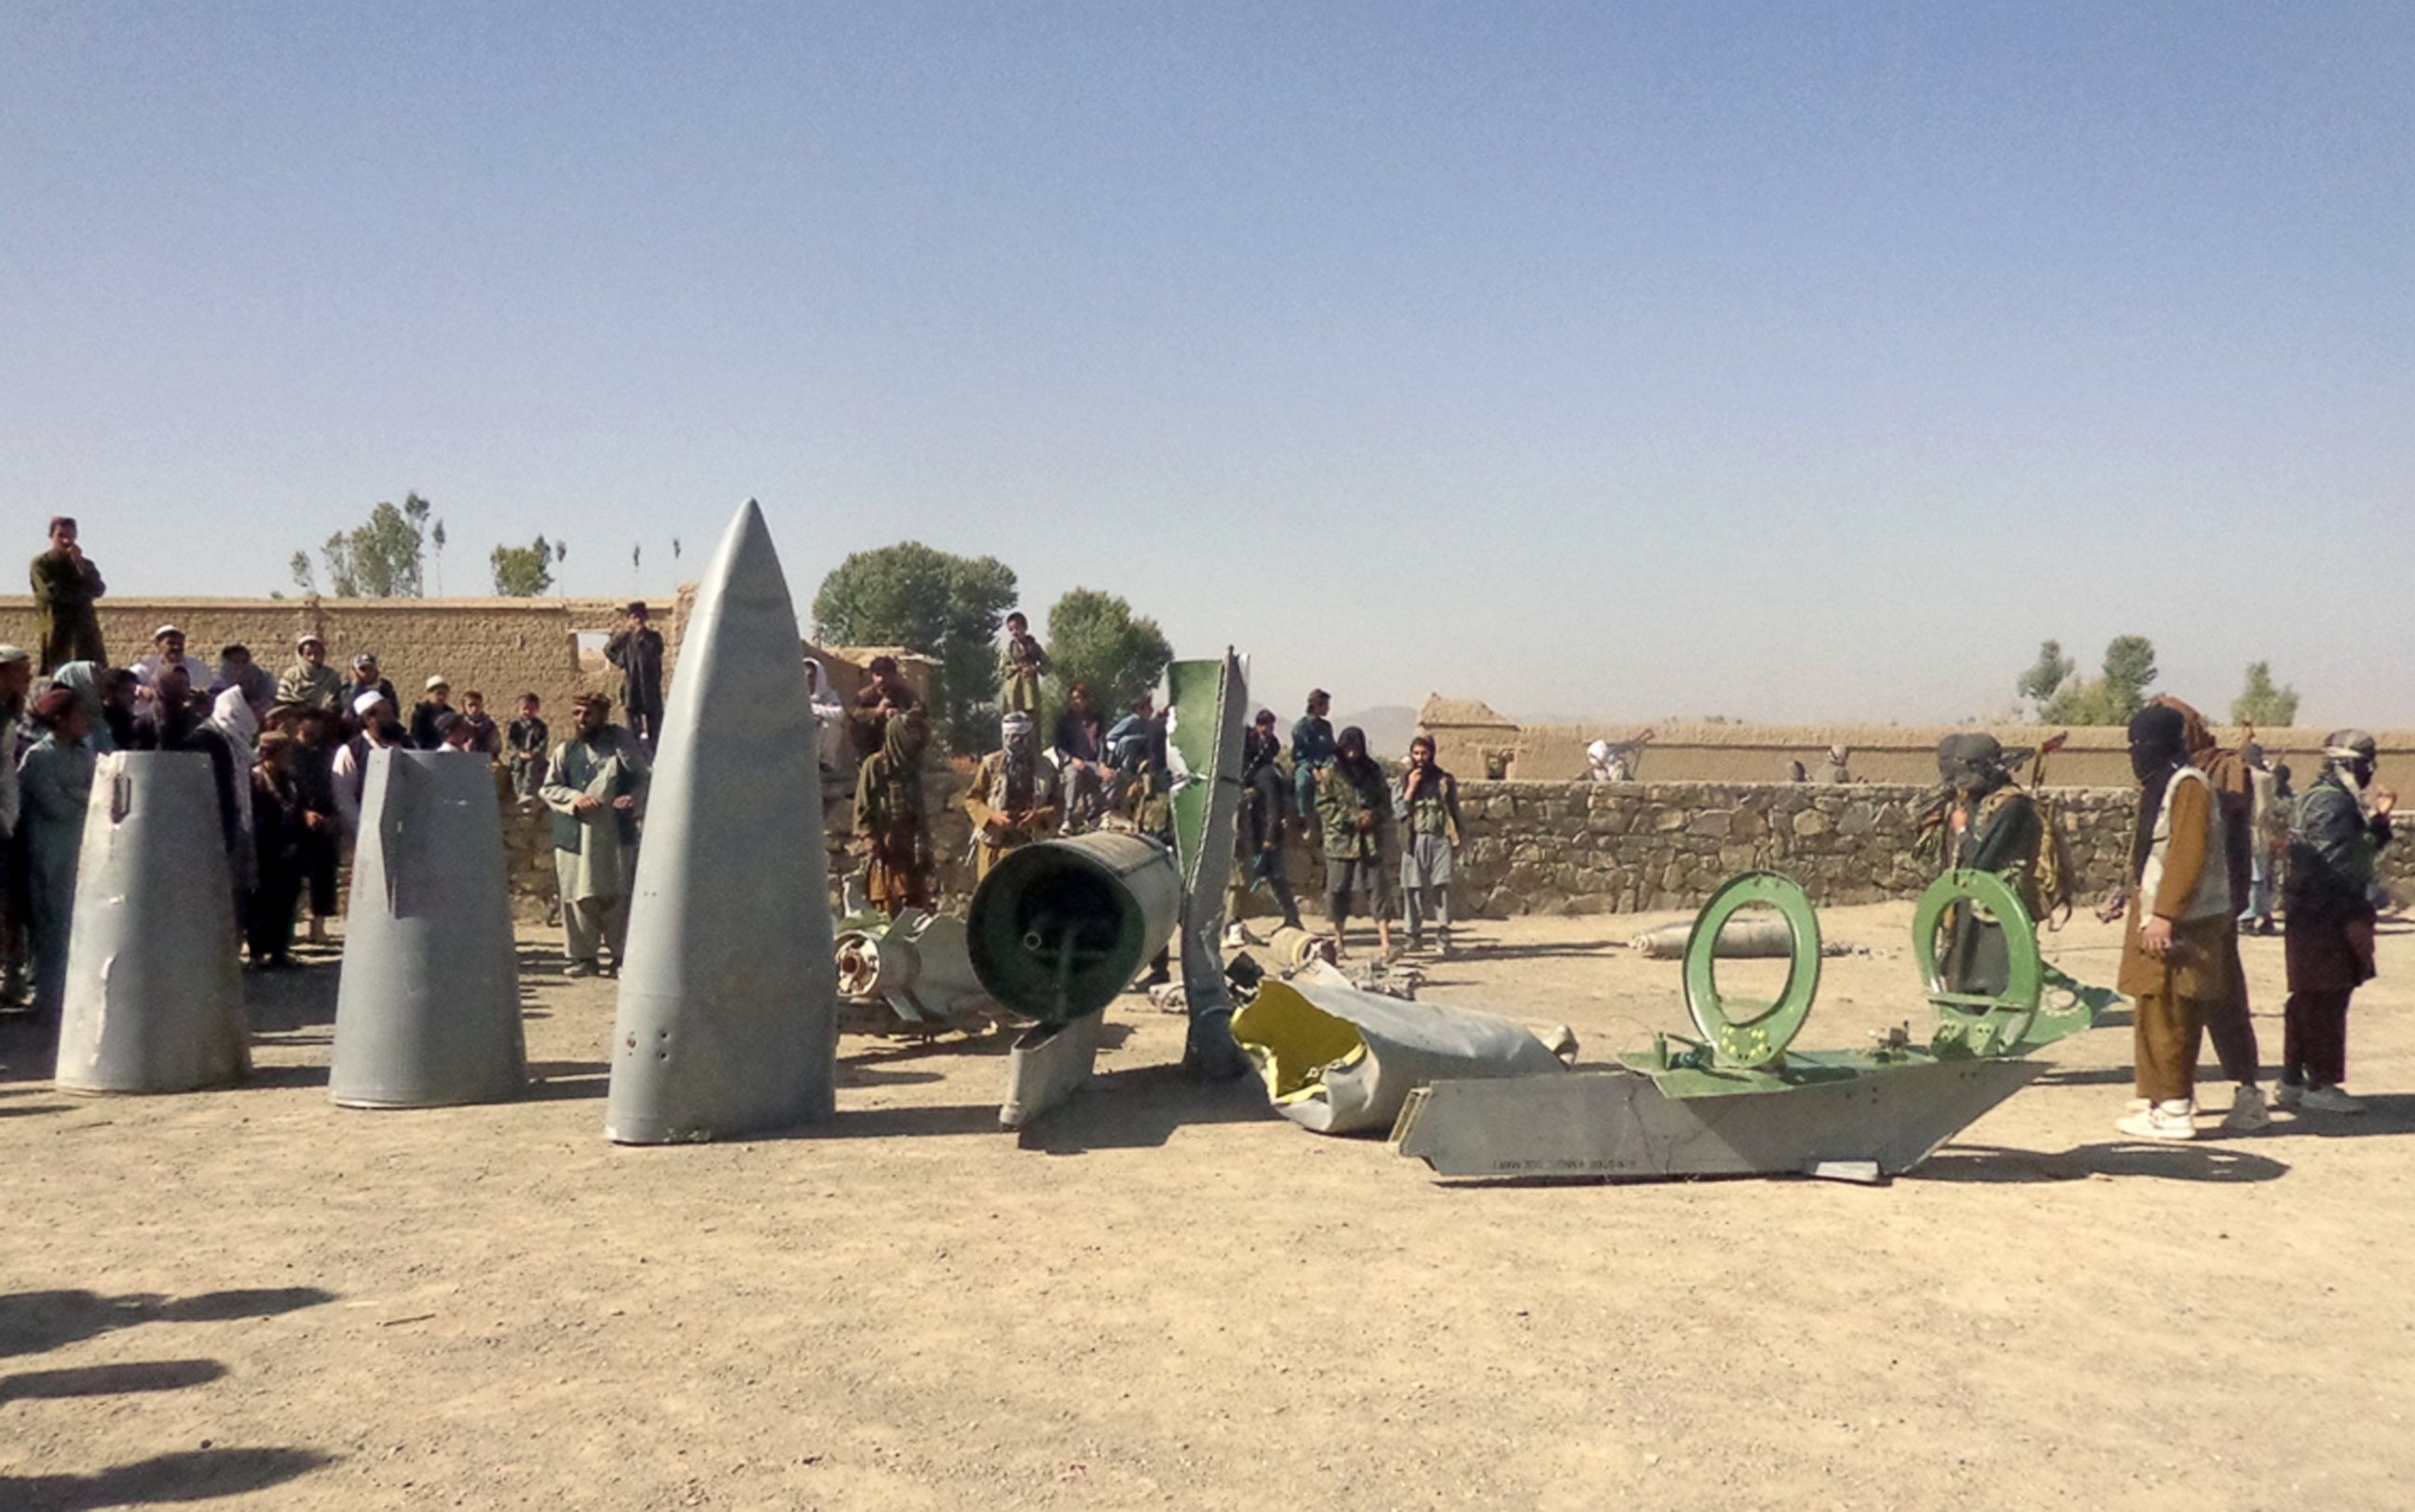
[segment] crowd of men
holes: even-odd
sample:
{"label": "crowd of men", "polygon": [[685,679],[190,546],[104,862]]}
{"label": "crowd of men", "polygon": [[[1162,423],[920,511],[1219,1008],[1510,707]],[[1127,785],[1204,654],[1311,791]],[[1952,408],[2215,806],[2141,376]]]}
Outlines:
{"label": "crowd of men", "polygon": [[[2099,913],[2126,921],[2118,986],[2134,1003],[2135,1098],[2117,1124],[2122,1132],[2151,1141],[2187,1141],[2198,1135],[2197,1062],[2206,1040],[2234,1093],[2222,1128],[2250,1133],[2270,1124],[2272,1109],[2353,1115],[2363,1104],[2347,1090],[2347,1019],[2353,991],[2374,975],[2379,851],[2391,840],[2395,794],[2377,784],[2375,738],[2348,728],[2326,737],[2320,772],[2302,794],[2252,737],[2236,750],[2221,749],[2207,720],[2182,699],[2158,696],[2129,722],[2129,757],[2140,789],[2122,886]],[[1975,732],[1947,737],[1938,748],[1939,770],[1952,796],[1944,854],[1949,865],[2004,876],[2035,920],[2056,905],[2043,886],[2053,836],[2034,793],[2015,782],[2007,754],[1993,736]],[[2287,999],[2280,1080],[2268,1099],[2240,944],[2242,934],[2273,935],[2276,902],[2286,913]],[[1984,995],[2003,991],[2010,970],[2003,931],[1973,910],[1959,910],[1940,967],[1949,989]]]}
{"label": "crowd of men", "polygon": [[[610,699],[598,693],[580,696],[571,737],[554,744],[537,694],[522,693],[509,726],[499,726],[480,690],[464,690],[457,705],[448,678],[431,674],[407,708],[371,650],[353,652],[338,670],[321,634],[299,634],[282,674],[269,672],[243,644],[224,645],[214,666],[193,660],[178,625],[158,626],[147,652],[125,666],[110,662],[97,611],[106,582],[82,550],[76,520],[52,519],[49,548],[31,564],[39,649],[0,647],[0,1004],[54,1020],[63,996],[79,854],[98,757],[112,751],[188,751],[209,757],[235,900],[234,930],[257,968],[288,966],[304,919],[310,942],[325,942],[346,850],[358,834],[371,752],[382,749],[462,752],[485,757],[522,802],[554,810],[556,863],[573,972],[595,972],[602,943],[618,958],[636,805],[647,771],[646,744],[608,721]],[[663,643],[638,603],[606,650],[620,672],[631,722],[651,734],[661,714]]]}
{"label": "crowd of men", "polygon": [[[63,992],[78,859],[97,756],[112,750],[195,752],[211,761],[242,936],[257,967],[286,966],[306,904],[310,938],[323,940],[346,845],[357,834],[370,754],[381,747],[482,754],[523,803],[549,810],[569,973],[591,976],[619,968],[651,758],[665,703],[664,643],[643,604],[631,604],[606,653],[620,674],[627,727],[611,724],[611,698],[582,694],[570,736],[555,744],[533,693],[500,728],[474,689],[455,705],[447,678],[431,675],[407,711],[371,651],[356,651],[338,671],[319,634],[299,635],[283,674],[272,676],[243,645],[223,646],[214,667],[190,661],[182,630],[164,623],[131,666],[110,665],[95,607],[106,585],[65,516],[32,566],[39,650],[0,646],[0,1000],[55,1016]],[[2353,991],[2374,974],[2378,852],[2391,839],[2395,795],[2375,783],[2376,741],[2351,728],[2327,738],[2320,771],[2302,793],[2254,741],[2225,752],[2197,710],[2167,696],[2140,710],[2127,730],[2139,799],[2124,884],[2102,913],[2127,918],[2119,987],[2135,1001],[2136,1098],[2119,1128],[2146,1140],[2194,1138],[2198,1050],[2207,1037],[2234,1092],[2224,1127],[2248,1132],[2269,1124],[2271,1107],[2348,1115],[2362,1106],[2347,1090],[2347,1018]],[[1451,879],[1462,835],[1458,783],[1420,734],[1393,776],[1354,726],[1335,731],[1320,688],[1284,738],[1272,711],[1259,710],[1245,738],[1230,913],[1238,921],[1262,891],[1285,926],[1303,926],[1289,863],[1295,843],[1321,856],[1328,925],[1343,947],[1355,909],[1390,958],[1396,914],[1412,950],[1451,951]],[[977,764],[963,801],[972,823],[976,878],[1019,846],[1105,827],[1171,840],[1174,782],[1164,713],[1147,691],[1111,717],[1079,682],[1068,687],[1043,737],[1047,652],[1016,612],[998,652],[999,743]],[[803,666],[826,772],[836,755],[856,760],[848,906],[890,913],[936,906],[938,869],[924,781],[932,735],[929,712],[892,656],[878,656],[850,704],[840,703],[818,663]],[[1972,731],[1940,743],[1944,862],[2005,877],[2034,919],[2062,900],[2046,896],[2054,829],[1995,737]],[[2242,933],[2273,934],[2276,905],[2285,916],[2288,994],[2280,1082],[2268,1101],[2239,945]],[[1957,992],[2003,991],[2010,961],[2002,929],[1974,907],[1954,914],[1942,971]],[[1590,776],[1627,781],[1650,733],[1588,750]],[[1836,746],[1822,771],[1795,780],[1849,783],[1851,751]]]}

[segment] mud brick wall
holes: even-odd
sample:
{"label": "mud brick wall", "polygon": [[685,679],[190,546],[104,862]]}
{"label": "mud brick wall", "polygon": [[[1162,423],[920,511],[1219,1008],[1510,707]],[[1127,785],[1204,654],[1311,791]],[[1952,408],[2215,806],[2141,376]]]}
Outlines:
{"label": "mud brick wall", "polygon": [[[601,658],[602,638],[618,626],[623,600],[554,599],[358,600],[309,597],[283,600],[112,597],[102,599],[98,617],[111,661],[127,666],[151,653],[151,635],[161,624],[174,624],[188,634],[188,655],[213,671],[222,646],[244,643],[260,664],[279,674],[292,663],[294,638],[308,630],[326,638],[329,664],[343,670],[360,651],[374,654],[406,706],[418,700],[429,675],[445,676],[457,696],[474,688],[487,696],[490,713],[508,722],[518,693],[533,690],[545,700],[548,718],[562,728],[572,695],[585,690],[617,691],[618,678]],[[32,600],[0,596],[0,639],[32,649],[38,644]],[[673,664],[693,590],[652,601]]]}

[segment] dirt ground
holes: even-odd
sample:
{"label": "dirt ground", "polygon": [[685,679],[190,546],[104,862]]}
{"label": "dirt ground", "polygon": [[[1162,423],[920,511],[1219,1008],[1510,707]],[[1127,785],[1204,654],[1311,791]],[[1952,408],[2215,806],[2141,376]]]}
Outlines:
{"label": "dirt ground", "polygon": [[[2053,1048],[2053,1069],[1913,1175],[1876,1190],[1803,1180],[1518,1187],[1447,1186],[1375,1141],[1323,1139],[1272,1116],[1253,1085],[1196,1086],[1176,1070],[1181,1025],[1127,996],[1094,1087],[1033,1137],[998,1131],[998,1045],[847,1040],[836,1123],[789,1137],[662,1149],[615,1149],[601,1137],[611,984],[563,981],[549,936],[522,936],[532,1095],[516,1104],[401,1114],[337,1111],[325,1100],[333,960],[254,984],[259,1072],[247,1089],[158,1099],[82,1100],[53,1093],[45,1052],[22,1025],[1,1029],[0,1506],[87,1507],[227,1496],[264,1507],[1662,1505],[2402,1506],[2415,1468],[2415,1317],[2401,1275],[2415,1244],[2415,929],[2385,922],[2381,980],[2359,996],[2350,1040],[2364,1117],[2284,1119],[2264,1136],[2145,1148],[2112,1130],[2128,1087],[2126,1019]],[[1574,1025],[1596,1059],[1683,1023],[1675,965],[1641,960],[1619,943],[1665,916],[1479,924],[1465,956],[1434,967],[1426,996]],[[1830,911],[1827,932],[1870,951],[1832,961],[1804,1044],[1850,1044],[1920,1008],[1899,905]],[[2280,941],[2247,942],[2268,1063],[2279,1054]],[[2050,942],[2075,976],[2111,980],[2115,935],[2088,923]]]}

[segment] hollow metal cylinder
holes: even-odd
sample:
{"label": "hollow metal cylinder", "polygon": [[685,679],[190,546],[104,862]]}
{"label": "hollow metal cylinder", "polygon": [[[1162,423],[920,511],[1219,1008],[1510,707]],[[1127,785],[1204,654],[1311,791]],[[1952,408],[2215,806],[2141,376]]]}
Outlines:
{"label": "hollow metal cylinder", "polygon": [[1173,851],[1152,839],[1104,831],[1028,845],[1006,855],[975,890],[967,924],[973,970],[986,993],[1014,1012],[1055,1025],[1102,1010],[1131,983],[1144,964],[1169,944],[1180,913],[1181,885]]}
{"label": "hollow metal cylinder", "polygon": [[525,1087],[525,1054],[498,793],[488,759],[471,753],[381,749],[371,754],[349,903],[330,1074],[330,1096],[338,1105],[370,1108],[437,1106],[513,1099]]}
{"label": "hollow metal cylinder", "polygon": [[247,1021],[236,942],[233,896],[215,771],[208,755],[190,752],[107,753],[98,758],[80,855],[55,1076],[59,1090],[90,1093],[163,1093],[186,1091],[239,1081],[249,1071]]}

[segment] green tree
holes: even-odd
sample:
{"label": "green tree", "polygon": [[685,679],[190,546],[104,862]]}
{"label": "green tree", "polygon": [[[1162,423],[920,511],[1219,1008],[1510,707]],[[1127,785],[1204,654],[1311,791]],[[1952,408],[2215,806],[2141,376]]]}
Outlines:
{"label": "green tree", "polygon": [[996,746],[994,702],[998,687],[994,641],[1005,612],[1016,602],[1016,575],[994,557],[964,558],[911,541],[849,556],[822,581],[812,606],[817,639],[825,645],[900,646],[940,661],[937,725],[950,751],[964,755]]}
{"label": "green tree", "polygon": [[433,506],[412,491],[399,507],[384,501],[377,504],[364,525],[332,535],[321,549],[334,596],[341,598],[421,597],[426,531]]}
{"label": "green tree", "polygon": [[295,584],[306,593],[315,596],[318,592],[309,556],[306,551],[296,550],[289,561],[289,570]]}
{"label": "green tree", "polygon": [[2232,722],[2270,728],[2294,725],[2301,698],[2293,685],[2276,685],[2272,679],[2269,663],[2260,661],[2248,665],[2243,691],[2231,706]]}
{"label": "green tree", "polygon": [[541,534],[531,546],[522,547],[497,546],[490,557],[494,591],[499,597],[539,597],[553,584],[550,569],[551,546]]}
{"label": "green tree", "polygon": [[2154,648],[2147,636],[2122,636],[2108,643],[2099,679],[2062,679],[2040,711],[2045,722],[2079,726],[2123,726],[2146,702],[2147,692],[2157,675]]}
{"label": "green tree", "polygon": [[1110,724],[1138,694],[1157,683],[1174,655],[1170,643],[1153,619],[1134,616],[1126,599],[1097,591],[1078,588],[1066,592],[1050,610],[1047,619],[1052,692],[1060,699],[1065,689],[1078,682],[1088,689],[1094,706]]}
{"label": "green tree", "polygon": [[2017,680],[2017,692],[2020,696],[2030,699],[2042,710],[2049,703],[2058,690],[2076,669],[2076,660],[2064,654],[2058,640],[2049,639],[2042,642],[2036,662]]}

